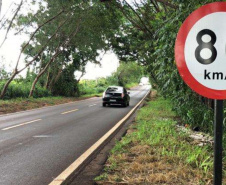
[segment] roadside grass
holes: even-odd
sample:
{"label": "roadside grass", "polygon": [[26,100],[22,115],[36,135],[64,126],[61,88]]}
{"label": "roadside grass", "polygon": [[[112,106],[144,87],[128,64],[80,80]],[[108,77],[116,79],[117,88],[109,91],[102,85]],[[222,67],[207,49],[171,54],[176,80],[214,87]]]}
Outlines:
{"label": "roadside grass", "polygon": [[[127,132],[127,133],[113,148],[104,168],[102,174],[94,179],[99,184],[151,184],[156,185],[160,184],[173,185],[208,185],[213,184],[212,178],[213,164],[213,150],[211,145],[199,146],[194,144],[192,139],[188,137],[187,133],[177,131],[175,117],[177,116],[172,111],[171,102],[160,97],[146,103],[145,107],[141,108],[138,113],[135,122]],[[226,184],[225,178],[223,184]]]}
{"label": "roadside grass", "polygon": [[127,84],[126,83],[125,88],[128,89],[138,86],[138,83],[128,83],[130,84]]}
{"label": "roadside grass", "polygon": [[38,108],[42,107],[55,105],[72,102],[74,101],[83,100],[92,97],[98,97],[102,95],[100,92],[99,94],[95,94],[83,95],[80,97],[60,97],[62,96],[52,97],[34,98],[19,98],[7,100],[0,100],[0,115],[3,114],[10,113],[27,110]]}

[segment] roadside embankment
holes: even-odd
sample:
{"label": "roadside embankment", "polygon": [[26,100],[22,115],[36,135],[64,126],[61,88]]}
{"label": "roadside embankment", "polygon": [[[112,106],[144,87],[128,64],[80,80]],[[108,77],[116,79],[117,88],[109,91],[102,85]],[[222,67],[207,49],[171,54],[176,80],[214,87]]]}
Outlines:
{"label": "roadside embankment", "polygon": [[20,98],[8,100],[0,100],[0,115],[10,113],[19,112],[17,111],[22,111],[49,106],[57,105],[65,103],[87,99],[93,97],[97,97],[103,95],[101,94],[90,94],[92,95],[88,95],[79,97],[52,97],[34,98]]}
{"label": "roadside embankment", "polygon": [[[174,184],[179,185],[208,185],[213,184],[212,180],[213,162],[213,150],[210,142],[204,145],[200,145],[191,138],[188,132],[178,129],[178,119],[172,109],[171,102],[160,97],[148,102],[146,102],[144,107],[139,110],[136,119],[135,124],[131,125],[125,136],[114,146],[102,172],[95,180],[97,184],[151,184],[156,185],[161,184],[170,185]],[[226,179],[224,179],[224,184],[226,184]],[[190,128],[184,128],[185,130]]]}

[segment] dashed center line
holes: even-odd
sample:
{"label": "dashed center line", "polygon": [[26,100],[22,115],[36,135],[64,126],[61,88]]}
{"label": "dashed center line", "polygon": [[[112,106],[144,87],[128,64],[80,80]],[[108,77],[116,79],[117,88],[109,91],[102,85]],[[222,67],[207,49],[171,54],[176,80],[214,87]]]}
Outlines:
{"label": "dashed center line", "polygon": [[54,136],[48,135],[37,135],[32,137],[37,138],[49,138]]}
{"label": "dashed center line", "polygon": [[95,106],[97,104],[91,104],[93,105],[89,105],[89,107]]}
{"label": "dashed center line", "polygon": [[73,112],[78,111],[78,109],[75,109],[73,110],[61,113],[62,115],[67,114]]}
{"label": "dashed center line", "polygon": [[3,128],[2,131],[4,131],[18,127],[26,125],[32,123],[37,122],[42,120],[43,119],[38,119],[36,120],[35,120],[23,123],[9,127]]}

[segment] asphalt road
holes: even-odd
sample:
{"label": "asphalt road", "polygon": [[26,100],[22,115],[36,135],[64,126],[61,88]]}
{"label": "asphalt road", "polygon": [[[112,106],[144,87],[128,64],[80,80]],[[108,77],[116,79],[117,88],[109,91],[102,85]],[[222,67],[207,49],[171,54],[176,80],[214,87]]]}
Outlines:
{"label": "asphalt road", "polygon": [[28,111],[0,116],[0,185],[44,185],[48,184],[64,170],[84,152],[108,131],[134,107],[144,96],[150,88],[150,86],[142,86],[131,90],[131,97],[130,106],[125,108],[120,106],[102,107],[102,98],[93,98],[81,101]]}

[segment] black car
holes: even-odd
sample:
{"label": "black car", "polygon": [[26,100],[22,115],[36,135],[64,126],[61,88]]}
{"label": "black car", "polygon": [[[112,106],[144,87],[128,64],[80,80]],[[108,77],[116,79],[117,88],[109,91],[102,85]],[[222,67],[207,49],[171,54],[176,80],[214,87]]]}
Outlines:
{"label": "black car", "polygon": [[105,107],[107,105],[116,104],[120,104],[125,107],[128,106],[129,106],[130,98],[129,94],[124,87],[118,86],[112,86],[108,87],[106,91],[103,94],[103,106]]}

